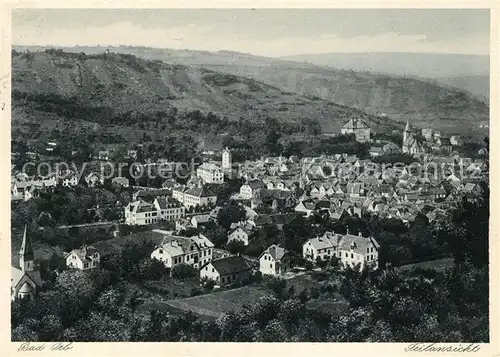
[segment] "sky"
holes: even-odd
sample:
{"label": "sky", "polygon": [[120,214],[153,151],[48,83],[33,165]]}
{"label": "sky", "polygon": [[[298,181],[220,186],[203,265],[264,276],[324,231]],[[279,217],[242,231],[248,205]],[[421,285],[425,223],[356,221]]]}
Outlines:
{"label": "sky", "polygon": [[271,57],[305,54],[341,52],[404,52],[489,55],[490,11],[481,9],[467,10],[441,9],[423,10],[403,9],[279,9],[146,9],[142,10],[122,9],[15,9],[12,14],[12,45],[69,46],[120,45],[216,51],[229,50]]}

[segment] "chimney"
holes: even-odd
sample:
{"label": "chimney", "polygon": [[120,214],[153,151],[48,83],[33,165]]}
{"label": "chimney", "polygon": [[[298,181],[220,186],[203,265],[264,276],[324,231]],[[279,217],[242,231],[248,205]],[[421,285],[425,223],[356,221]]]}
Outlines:
{"label": "chimney", "polygon": [[347,235],[351,234],[349,232],[349,228],[347,228],[346,236]]}
{"label": "chimney", "polygon": [[361,232],[358,232],[358,236],[361,237],[362,237],[362,236]]}

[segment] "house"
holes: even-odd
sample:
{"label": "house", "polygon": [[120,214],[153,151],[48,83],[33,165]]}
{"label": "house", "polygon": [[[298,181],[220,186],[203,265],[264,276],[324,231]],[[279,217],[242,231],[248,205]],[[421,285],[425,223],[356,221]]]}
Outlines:
{"label": "house", "polygon": [[99,177],[99,175],[93,172],[91,172],[85,176],[85,180],[86,184],[90,187],[94,187],[98,184],[97,183],[103,184],[104,180]]}
{"label": "house", "polygon": [[98,152],[98,159],[104,161],[108,161],[109,159],[110,154],[108,150],[102,150]]}
{"label": "house", "polygon": [[251,234],[251,231],[244,227],[240,227],[238,226],[228,233],[228,239],[227,243],[231,242],[232,241],[242,241],[245,246],[247,246],[249,242],[249,238]]}
{"label": "house", "polygon": [[215,205],[217,200],[217,196],[210,191],[207,186],[201,186],[203,187],[197,186],[199,187],[194,187],[187,190],[183,192],[183,198],[182,202],[186,208],[198,206],[200,207],[203,206]]}
{"label": "house", "polygon": [[442,136],[436,139],[437,148],[442,151],[449,153],[451,153],[453,149],[452,146],[450,139],[446,137],[442,137]]}
{"label": "house", "polygon": [[191,225],[195,228],[199,228],[207,226],[212,220],[211,216],[208,214],[204,214],[200,215],[196,215],[191,218]]}
{"label": "house", "polygon": [[249,200],[253,198],[258,198],[261,190],[266,188],[266,186],[261,180],[257,179],[253,179],[248,181],[240,187],[240,195],[243,199],[247,199]]}
{"label": "house", "polygon": [[243,257],[237,255],[214,260],[201,267],[200,272],[200,279],[209,279],[215,281],[218,286],[227,285],[238,281],[240,282],[250,278],[251,272],[251,267]]}
{"label": "house", "polygon": [[214,246],[212,242],[202,234],[197,235],[199,236],[185,237],[170,235],[166,235],[158,246],[157,245],[151,254],[151,258],[161,261],[168,268],[172,268],[177,265],[182,264],[186,264],[192,266],[197,269],[212,260],[212,251]]}
{"label": "house", "polygon": [[172,198],[156,197],[153,203],[154,207],[157,209],[158,215],[160,221],[172,221],[181,218],[185,216],[185,207],[178,201]]}
{"label": "house", "polygon": [[11,271],[11,300],[22,299],[24,298],[32,300],[37,296],[42,284],[40,273],[35,257],[30,237],[27,234],[27,229],[25,225],[23,236],[23,238],[20,250],[18,254],[18,266],[12,266]]}
{"label": "house", "polygon": [[360,232],[358,235],[350,235],[348,231],[347,234],[342,236],[338,245],[338,255],[343,266],[345,267],[349,266],[353,267],[359,264],[361,269],[366,265],[375,270],[378,269],[378,254],[380,247],[379,245],[373,237],[363,237]]}
{"label": "house", "polygon": [[27,201],[34,197],[39,197],[39,192],[37,188],[29,182],[13,182],[11,189],[11,201]]}
{"label": "house", "polygon": [[307,200],[300,201],[296,206],[293,211],[300,213],[306,217],[306,218],[311,216],[316,210],[316,205],[314,201],[310,199],[305,199]]}
{"label": "house", "polygon": [[138,154],[137,150],[133,149],[131,149],[127,151],[127,157],[134,159],[137,159]]}
{"label": "house", "polygon": [[190,220],[186,218],[180,218],[175,221],[175,228],[176,232],[184,231],[188,229],[188,228],[192,228]]}
{"label": "house", "polygon": [[452,135],[450,138],[450,142],[452,146],[459,146],[463,145],[463,141],[460,135]]}
{"label": "house", "polygon": [[116,177],[112,179],[112,183],[126,188],[129,187],[129,179],[125,177]]}
{"label": "house", "polygon": [[341,130],[342,135],[351,134],[355,134],[356,140],[361,142],[365,142],[370,140],[370,129],[366,123],[362,120],[358,118],[353,118],[346,123]]}
{"label": "house", "polygon": [[381,147],[376,146],[372,146],[370,149],[369,154],[370,152],[370,156],[375,157],[383,156],[383,148]]}
{"label": "house", "polygon": [[158,222],[159,218],[158,209],[154,206],[156,205],[140,200],[131,202],[124,208],[125,212],[125,223],[129,225],[145,225],[154,223]]}
{"label": "house", "polygon": [[344,235],[331,232],[326,232],[323,236],[310,239],[303,244],[303,257],[308,260],[314,262],[319,258],[323,260],[330,260],[333,256],[339,259],[343,267],[359,265],[363,268],[366,264],[373,269],[378,269],[378,253],[380,246],[373,237],[364,237],[360,234],[356,235],[352,235],[348,232]]}
{"label": "house", "polygon": [[433,137],[434,132],[432,128],[425,128],[421,130],[421,133],[423,137],[424,137],[426,141],[430,141],[434,138]]}
{"label": "house", "polygon": [[283,248],[276,245],[272,245],[265,250],[259,257],[259,270],[262,274],[269,275],[280,275],[290,270],[291,266],[290,258],[290,254]]}
{"label": "house", "polygon": [[63,176],[60,181],[62,186],[65,187],[74,187],[78,185],[78,176],[76,173],[72,172],[64,175]]}
{"label": "house", "polygon": [[197,177],[201,178],[204,183],[209,183],[222,184],[224,181],[224,175],[222,169],[217,165],[211,162],[207,162],[199,166],[196,171]]}
{"label": "house", "polygon": [[98,267],[100,263],[100,254],[95,247],[91,246],[84,246],[81,248],[75,249],[68,253],[65,257],[66,262],[66,266],[71,269],[75,269],[84,270],[93,269]]}
{"label": "house", "polygon": [[338,242],[341,238],[341,236],[332,232],[327,232],[322,236],[310,239],[303,244],[303,255],[304,259],[314,262],[316,262],[319,257],[319,259],[329,261],[333,257],[337,257],[337,252]]}

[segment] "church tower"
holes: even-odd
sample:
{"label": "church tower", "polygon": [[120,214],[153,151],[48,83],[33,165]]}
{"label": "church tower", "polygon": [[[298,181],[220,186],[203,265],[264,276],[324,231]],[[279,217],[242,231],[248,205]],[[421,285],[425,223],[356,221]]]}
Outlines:
{"label": "church tower", "polygon": [[405,144],[410,135],[411,131],[409,121],[407,120],[406,126],[403,133],[403,145]]}
{"label": "church tower", "polygon": [[232,165],[231,157],[231,153],[229,149],[227,147],[223,150],[222,155],[222,168],[223,170],[227,170],[231,169]]}
{"label": "church tower", "polygon": [[27,272],[31,272],[35,270],[35,265],[34,252],[32,247],[31,240],[27,234],[27,228],[25,225],[22,244],[19,253],[19,265],[21,270]]}

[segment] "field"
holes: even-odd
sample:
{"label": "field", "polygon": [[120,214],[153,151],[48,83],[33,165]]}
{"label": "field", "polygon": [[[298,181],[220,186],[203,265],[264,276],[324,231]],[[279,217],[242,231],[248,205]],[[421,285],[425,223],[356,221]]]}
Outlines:
{"label": "field", "polygon": [[[166,301],[162,304],[170,307],[164,306],[164,310],[179,309],[185,311],[191,311],[202,316],[215,318],[221,316],[230,312],[239,310],[244,306],[254,304],[263,298],[271,294],[262,288],[253,286],[245,286],[245,287],[203,295],[177,300]],[[154,307],[158,307],[157,303]]]}
{"label": "field", "polygon": [[438,271],[442,271],[452,266],[454,262],[452,258],[445,258],[441,259],[413,264],[403,265],[405,266],[396,267],[397,271],[402,273],[411,271],[417,268],[424,269],[433,269]]}

